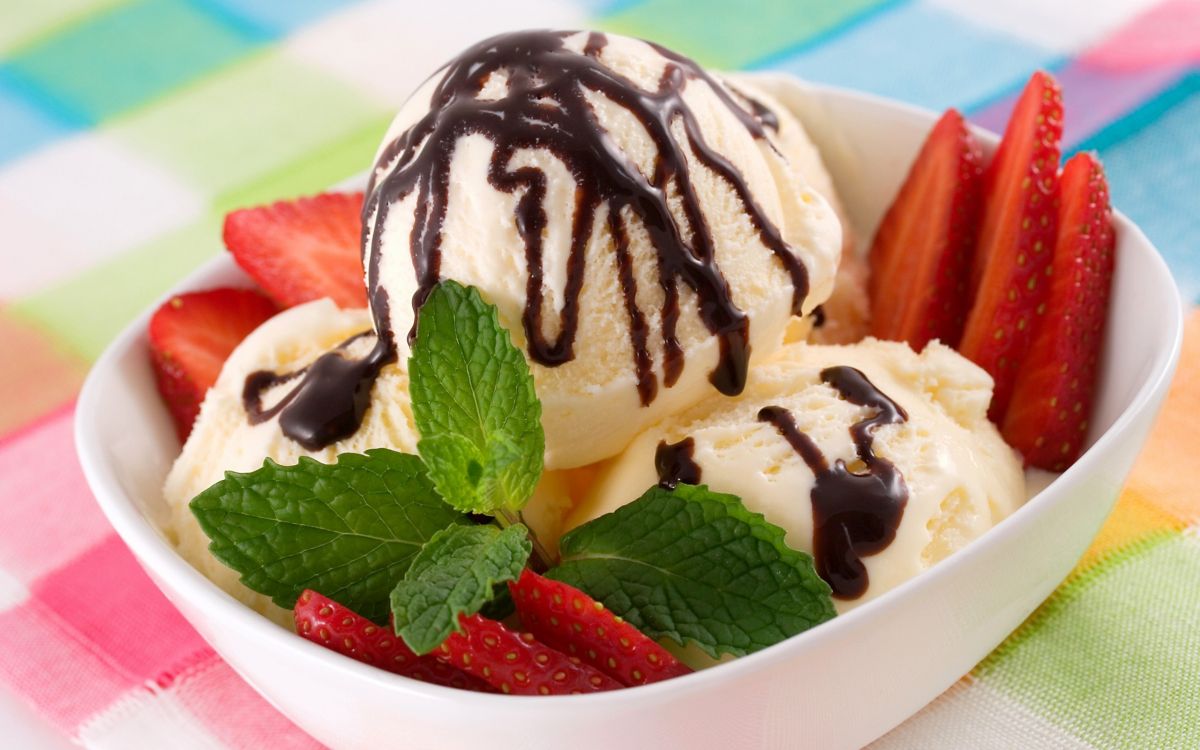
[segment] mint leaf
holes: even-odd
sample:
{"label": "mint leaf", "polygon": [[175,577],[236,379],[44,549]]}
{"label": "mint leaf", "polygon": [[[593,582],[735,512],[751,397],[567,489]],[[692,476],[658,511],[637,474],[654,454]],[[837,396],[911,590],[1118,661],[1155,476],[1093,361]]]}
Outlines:
{"label": "mint leaf", "polygon": [[480,608],[479,614],[489,619],[501,621],[506,619],[515,613],[515,604],[513,600],[507,582],[493,587],[492,598]]}
{"label": "mint leaf", "polygon": [[540,420],[541,408],[525,356],[514,346],[507,331],[501,328],[495,307],[484,302],[477,291],[448,280],[435,287],[419,312],[417,336],[409,363],[410,389],[414,419],[422,438],[418,447],[438,490],[449,504],[465,512],[495,514],[500,510],[518,511],[529,500],[542,472],[545,439]]}
{"label": "mint leaf", "polygon": [[816,574],[811,556],[785,546],[783,530],[747,509],[736,496],[712,492],[706,487],[680,484],[674,492],[654,487],[637,500],[571,531],[559,542],[563,563],[546,574],[587,592],[652,638],[669,638],[681,644],[692,641],[714,658],[724,653],[740,656],[762,649],[835,616],[829,586]]}
{"label": "mint leaf", "polygon": [[210,550],[218,560],[240,573],[245,586],[271,597],[278,605],[290,609],[304,588],[312,588],[375,621],[386,620],[389,592],[428,540],[450,524],[470,524],[469,519],[442,503],[418,457],[378,448],[363,454],[341,454],[335,464],[325,464],[303,456],[295,466],[282,466],[268,459],[262,468],[248,473],[227,472],[225,478],[195,497],[189,506],[211,541]]}
{"label": "mint leaf", "polygon": [[395,630],[415,653],[424,654],[433,650],[458,628],[459,614],[473,615],[492,598],[495,584],[518,579],[531,551],[527,528],[515,523],[502,531],[495,526],[452,526],[436,534],[422,549],[401,581],[390,594]]}
{"label": "mint leaf", "polygon": [[417,449],[426,457],[428,470],[440,495],[444,498],[454,498],[454,506],[466,509],[491,508],[492,498],[503,496],[506,491],[500,484],[509,468],[519,463],[522,458],[519,448],[504,432],[498,432],[481,448],[460,434],[440,434],[420,441]]}

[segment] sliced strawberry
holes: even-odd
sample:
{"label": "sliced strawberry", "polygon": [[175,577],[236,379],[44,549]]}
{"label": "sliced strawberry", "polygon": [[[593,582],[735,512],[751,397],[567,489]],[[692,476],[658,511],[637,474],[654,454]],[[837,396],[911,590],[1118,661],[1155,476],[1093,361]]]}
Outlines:
{"label": "sliced strawberry", "polygon": [[875,236],[870,253],[872,268],[870,291],[872,310],[872,335],[878,338],[905,341],[918,352],[933,338],[951,346],[957,344],[964,322],[967,304],[966,275],[975,241],[982,204],[982,155],[961,114],[949,108],[932,129]]}
{"label": "sliced strawberry", "polygon": [[435,653],[442,660],[484,680],[502,692],[523,695],[559,695],[595,692],[619,688],[623,686],[605,674],[540,642],[530,633],[518,633],[497,622],[478,615],[460,617],[461,632],[452,633]]}
{"label": "sliced strawberry", "polygon": [[445,686],[481,692],[497,692],[490,685],[430,656],[417,656],[387,627],[379,626],[340,604],[312,590],[304,590],[294,608],[294,619],[297,633],[306,639],[335,651],[363,662],[403,676]]}
{"label": "sliced strawberry", "polygon": [[1001,429],[1006,440],[1024,454],[1027,465],[1062,472],[1079,457],[1088,426],[1114,268],[1115,241],[1108,187],[1101,164],[1093,154],[1078,153],[1067,162],[1060,179],[1061,201],[1046,308],[1016,379],[1012,401]]}
{"label": "sliced strawberry", "polygon": [[523,626],[542,642],[564,653],[577,657],[627,686],[647,684],[686,674],[692,671],[658,644],[581,591],[564,583],[548,579],[526,568],[518,582],[508,583]]}
{"label": "sliced strawberry", "polygon": [[157,385],[172,415],[181,441],[186,440],[207,391],[215,382],[227,357],[248,334],[277,312],[275,305],[260,293],[244,289],[220,288],[206,291],[181,294],[171,298],[158,309],[150,320],[148,331],[151,354]]}
{"label": "sliced strawberry", "polygon": [[1062,131],[1062,108],[1060,87],[1047,72],[1034,73],[1017,102],[1002,141],[984,176],[984,211],[972,268],[972,301],[958,350],[990,373],[996,382],[989,416],[999,424],[1009,404],[1015,377],[1028,349],[1037,318],[1042,315],[1055,232],[1058,166]]}
{"label": "sliced strawberry", "polygon": [[239,265],[281,306],[288,307],[328,296],[341,307],[367,307],[365,283],[360,251],[362,193],[326,193],[317,196],[235,211],[225,216],[224,241]]}

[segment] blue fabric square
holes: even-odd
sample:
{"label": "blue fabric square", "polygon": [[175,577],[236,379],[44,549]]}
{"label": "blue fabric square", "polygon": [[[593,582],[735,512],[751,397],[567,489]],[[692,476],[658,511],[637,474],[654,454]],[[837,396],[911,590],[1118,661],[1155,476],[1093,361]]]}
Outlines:
{"label": "blue fabric square", "polygon": [[953,106],[968,110],[1019,84],[1035,69],[1055,61],[1053,53],[1003,33],[974,24],[948,11],[922,3],[898,6],[870,16],[849,29],[795,55],[769,63],[769,67],[780,69],[816,81],[868,91],[938,110]]}
{"label": "blue fabric square", "polygon": [[93,124],[142,104],[244,55],[261,40],[240,27],[236,28],[179,0],[141,0],[96,15],[17,53],[7,63],[13,75]]}
{"label": "blue fabric square", "polygon": [[270,37],[282,36],[330,13],[357,4],[357,0],[191,0],[194,4],[230,23],[243,26],[249,30]]}
{"label": "blue fabric square", "polygon": [[1195,185],[1200,170],[1200,73],[1191,73],[1167,90],[1126,117],[1114,123],[1080,145],[1081,150],[1097,150],[1106,168],[1114,204],[1141,227],[1167,260],[1186,300],[1200,304],[1200,198]]}
{"label": "blue fabric square", "polygon": [[81,123],[69,113],[60,110],[51,102],[47,102],[23,85],[0,65],[0,164],[30,152],[79,128]]}

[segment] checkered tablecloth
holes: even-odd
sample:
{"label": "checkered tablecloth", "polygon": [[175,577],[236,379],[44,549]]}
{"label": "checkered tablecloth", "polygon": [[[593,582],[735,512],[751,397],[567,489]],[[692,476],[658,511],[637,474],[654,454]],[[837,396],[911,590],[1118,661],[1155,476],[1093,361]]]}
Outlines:
{"label": "checkered tablecloth", "polygon": [[[65,734],[89,747],[254,748],[316,745],[242,683],[158,594],[95,507],[74,458],[70,426],[76,392],[89,364],[127,321],[193,267],[219,251],[220,218],[232,207],[314,192],[365,168],[396,106],[433,66],[469,41],[508,27],[588,25],[651,38],[720,68],[776,68],[937,108],[955,105],[984,126],[1001,128],[1015,93],[1034,68],[1052,69],[1065,88],[1067,149],[1095,149],[1106,163],[1115,203],[1141,225],[1165,255],[1190,303],[1200,292],[1200,2],[1128,0],[840,0],[515,0],[445,3],[311,0],[0,0],[0,536],[0,677]],[[1200,494],[1187,471],[1200,447],[1200,319],[1192,313],[1179,375],[1160,424],[1107,526],[1068,581],[992,655],[940,699],[877,744],[878,748],[1198,748],[1200,741]]]}

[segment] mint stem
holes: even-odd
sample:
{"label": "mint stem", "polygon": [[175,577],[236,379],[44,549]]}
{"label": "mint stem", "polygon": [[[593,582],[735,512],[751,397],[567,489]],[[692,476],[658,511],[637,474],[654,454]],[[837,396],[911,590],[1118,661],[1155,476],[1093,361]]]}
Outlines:
{"label": "mint stem", "polygon": [[[533,571],[540,574],[546,572],[550,567],[551,557],[529,525],[525,524],[527,531],[527,535],[532,544],[533,549],[528,564]],[[507,509],[500,509],[495,517],[495,521],[502,529],[518,523],[524,523],[520,511],[515,512]]]}

